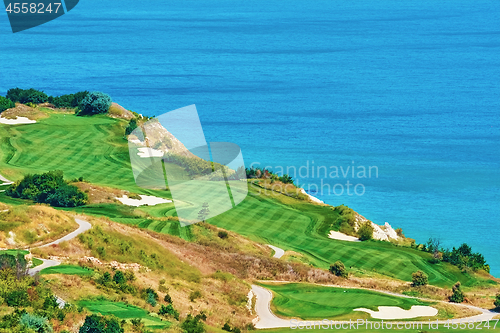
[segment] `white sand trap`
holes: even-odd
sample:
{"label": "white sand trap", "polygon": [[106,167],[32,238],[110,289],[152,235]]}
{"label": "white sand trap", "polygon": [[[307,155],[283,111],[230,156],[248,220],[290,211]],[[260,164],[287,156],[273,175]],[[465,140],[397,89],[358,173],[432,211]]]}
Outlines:
{"label": "white sand trap", "polygon": [[140,195],[141,199],[142,200],[128,198],[125,194],[122,198],[115,198],[124,204],[126,205],[138,207],[144,205],[148,204],[146,205],[152,206],[165,203],[171,203],[172,201],[170,200],[152,196]]}
{"label": "white sand trap", "polygon": [[138,154],[141,158],[158,157],[163,157],[164,153],[162,151],[151,148],[138,148],[139,151]]}
{"label": "white sand trap", "polygon": [[355,242],[359,242],[361,241],[357,238],[356,237],[347,235],[342,233],[331,230],[329,235],[328,236],[329,238],[339,240]]}
{"label": "white sand trap", "polygon": [[438,310],[432,307],[428,306],[423,306],[415,305],[417,306],[412,306],[410,310],[405,310],[399,307],[387,306],[379,306],[377,311],[375,311],[363,308],[354,309],[354,311],[359,311],[366,312],[370,314],[372,318],[379,319],[404,319],[420,317],[430,317],[438,315]]}
{"label": "white sand trap", "polygon": [[25,117],[16,117],[16,119],[9,119],[0,117],[0,123],[3,124],[11,125],[24,124],[32,124],[37,122],[35,120],[31,120]]}

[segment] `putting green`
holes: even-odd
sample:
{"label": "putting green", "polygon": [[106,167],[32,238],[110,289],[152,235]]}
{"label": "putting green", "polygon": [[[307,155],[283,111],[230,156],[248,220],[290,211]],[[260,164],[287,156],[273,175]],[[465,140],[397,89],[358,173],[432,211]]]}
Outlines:
{"label": "putting green", "polygon": [[85,275],[91,275],[93,274],[93,270],[83,268],[79,266],[73,265],[57,265],[59,266],[49,267],[42,270],[41,270],[40,274],[42,275],[55,274],[76,275],[84,276]]}
{"label": "putting green", "polygon": [[99,313],[103,315],[113,315],[121,319],[129,320],[139,318],[142,320],[146,327],[153,328],[159,328],[164,329],[170,327],[170,322],[156,317],[149,316],[147,311],[138,307],[120,302],[115,302],[99,299],[93,300],[83,300],[78,302],[79,305],[86,308],[93,313]]}
{"label": "putting green", "polygon": [[368,314],[356,311],[354,309],[363,307],[376,311],[378,306],[396,306],[408,310],[415,305],[429,305],[429,303],[410,298],[406,298],[389,295],[377,292],[359,289],[327,287],[296,283],[278,285],[266,284],[261,285],[273,291],[274,295],[272,302],[272,309],[275,314],[286,317],[294,317],[301,318],[305,320],[320,319],[346,319],[371,318]]}

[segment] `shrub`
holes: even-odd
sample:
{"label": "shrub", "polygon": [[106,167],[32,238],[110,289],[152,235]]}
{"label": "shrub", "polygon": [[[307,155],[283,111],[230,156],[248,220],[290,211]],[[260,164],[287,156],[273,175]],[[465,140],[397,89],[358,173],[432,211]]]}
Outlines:
{"label": "shrub", "polygon": [[41,91],[31,88],[29,89],[13,88],[8,90],[6,97],[14,102],[19,102],[24,104],[28,103],[32,103],[37,104],[44,103],[48,101],[48,95]]}
{"label": "shrub", "polygon": [[86,97],[89,92],[87,91],[83,91],[75,94],[68,94],[55,97],[50,96],[48,99],[49,102],[53,104],[56,108],[73,108],[77,107],[82,100]]}
{"label": "shrub", "polygon": [[8,306],[15,307],[19,307],[28,306],[29,304],[29,297],[28,293],[24,290],[14,290],[8,294],[5,300]]}
{"label": "shrub", "polygon": [[84,115],[91,115],[105,113],[108,111],[112,103],[111,97],[105,93],[99,92],[89,92],[81,101],[78,106],[80,110],[79,114]]}
{"label": "shrub", "polygon": [[157,305],[157,301],[159,300],[159,297],[155,290],[154,290],[151,288],[146,288],[142,293],[143,298],[147,301],[146,302],[154,307]]}
{"label": "shrub", "polygon": [[457,282],[452,288],[453,293],[451,297],[450,296],[450,301],[456,303],[461,303],[463,302],[465,297],[462,291],[461,290],[461,286],[460,282]]}
{"label": "shrub", "polygon": [[60,207],[73,207],[85,205],[88,199],[87,195],[74,186],[68,184],[64,181],[62,171],[53,171],[42,174],[27,175],[20,181],[10,186],[5,193],[10,196],[18,198],[33,200],[40,203],[47,203],[53,206]]}
{"label": "shrub", "polygon": [[173,302],[171,296],[167,293],[164,297],[164,302],[168,303],[172,303]]}
{"label": "shrub", "polygon": [[373,227],[372,227],[370,222],[365,222],[359,227],[358,232],[358,236],[361,241],[371,240],[373,237]]}
{"label": "shrub", "polygon": [[125,135],[130,135],[137,127],[137,123],[136,119],[131,119],[129,122],[128,126],[127,126],[125,131]]}
{"label": "shrub", "polygon": [[2,96],[0,96],[0,113],[7,109],[15,107],[15,103],[11,100]]}
{"label": "shrub", "polygon": [[496,300],[495,298],[494,305],[498,308],[500,308],[500,293],[496,295]]}
{"label": "shrub", "polygon": [[340,277],[344,278],[348,278],[348,273],[346,269],[344,264],[340,261],[336,261],[332,266],[331,264],[329,271],[333,274]]}
{"label": "shrub", "polygon": [[192,291],[189,296],[190,301],[193,302],[197,299],[202,297],[202,295],[200,291],[198,290],[194,291]]}
{"label": "shrub", "polygon": [[218,237],[222,239],[227,239],[228,237],[228,233],[225,231],[219,231],[218,233]]}
{"label": "shrub", "polygon": [[161,305],[161,307],[158,313],[160,315],[169,315],[171,316],[177,320],[179,320],[179,312],[173,308],[172,304],[168,304],[167,306],[163,305]]}
{"label": "shrub", "polygon": [[423,286],[428,284],[428,276],[424,273],[421,271],[417,271],[412,274],[412,282],[413,286]]}
{"label": "shrub", "polygon": [[86,317],[83,325],[79,328],[79,333],[123,333],[124,329],[121,327],[120,323],[117,318],[113,317],[105,317],[97,314],[93,314]]}
{"label": "shrub", "polygon": [[223,325],[222,330],[230,332],[232,331],[230,326],[228,322],[227,322]]}
{"label": "shrub", "polygon": [[47,319],[43,317],[35,315],[35,314],[24,313],[21,317],[20,322],[21,325],[33,330],[38,333],[47,333],[52,332],[52,328],[49,323]]}
{"label": "shrub", "polygon": [[113,281],[118,284],[123,284],[127,281],[124,274],[120,271],[116,271],[113,278]]}
{"label": "shrub", "polygon": [[205,331],[204,325],[201,321],[203,317],[199,315],[198,315],[194,317],[190,314],[189,313],[185,320],[181,325],[181,327],[185,333],[204,333]]}

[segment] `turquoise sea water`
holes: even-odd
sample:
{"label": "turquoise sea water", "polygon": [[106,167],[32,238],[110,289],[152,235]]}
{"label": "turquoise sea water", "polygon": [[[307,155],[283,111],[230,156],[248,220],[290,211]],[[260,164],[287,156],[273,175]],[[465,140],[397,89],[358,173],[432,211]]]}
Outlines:
{"label": "turquoise sea water", "polygon": [[[440,237],[447,246],[458,246],[463,241],[485,254],[494,275],[500,276],[498,241],[500,234],[500,1],[298,1],[227,1],[151,1],[104,1],[83,1],[67,15],[37,28],[16,34],[11,34],[6,14],[0,14],[0,95],[13,86],[40,88],[51,94],[69,93],[84,89],[105,91],[126,108],[148,115],[156,115],[190,104],[197,104],[208,141],[230,141],[241,146],[247,165],[255,162],[279,168],[309,166],[309,174],[299,180],[299,184],[343,184],[344,194],[310,191],[332,205],[346,204],[376,223],[388,222],[421,243],[430,237]],[[325,177],[310,173],[313,166],[325,166],[329,173],[339,167],[339,178]],[[364,195],[348,195],[345,183],[364,185]],[[359,178],[357,172],[363,167],[372,167],[372,178]],[[344,179],[341,170],[354,165],[356,173],[353,178],[350,168]]]}

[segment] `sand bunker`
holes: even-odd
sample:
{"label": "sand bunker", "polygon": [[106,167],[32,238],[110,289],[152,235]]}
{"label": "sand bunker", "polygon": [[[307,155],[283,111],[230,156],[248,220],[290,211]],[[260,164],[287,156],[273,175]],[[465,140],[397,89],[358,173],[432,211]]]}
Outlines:
{"label": "sand bunker", "polygon": [[379,319],[406,319],[420,317],[430,317],[438,315],[438,310],[432,307],[428,306],[412,306],[410,310],[405,310],[399,307],[385,306],[379,306],[377,311],[370,310],[365,308],[354,309],[354,311],[359,311],[366,312],[370,314],[372,318]]}
{"label": "sand bunker", "polygon": [[138,148],[139,151],[138,154],[141,158],[158,157],[163,157],[164,153],[162,151],[151,148]]}
{"label": "sand bunker", "polygon": [[119,201],[126,205],[138,207],[143,205],[147,205],[152,206],[165,203],[170,203],[173,201],[153,196],[140,195],[141,199],[142,200],[128,198],[125,194],[122,198],[117,198]]}
{"label": "sand bunker", "polygon": [[37,122],[35,120],[31,120],[25,117],[18,117],[15,119],[9,119],[0,117],[0,123],[3,124],[11,125],[24,124],[32,124]]}
{"label": "sand bunker", "polygon": [[332,230],[328,236],[329,238],[339,240],[355,242],[359,242],[361,241],[357,238],[353,236],[351,236],[338,232]]}

